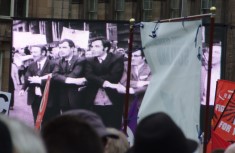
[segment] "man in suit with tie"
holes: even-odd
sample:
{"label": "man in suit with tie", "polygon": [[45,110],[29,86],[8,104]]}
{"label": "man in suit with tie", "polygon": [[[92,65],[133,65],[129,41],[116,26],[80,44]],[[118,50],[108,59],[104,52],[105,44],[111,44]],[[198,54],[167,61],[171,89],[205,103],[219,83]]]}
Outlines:
{"label": "man in suit with tie", "polygon": [[[128,126],[131,130],[128,131],[127,135],[131,134],[129,132],[134,132],[137,124],[137,119],[138,119],[137,115],[144,96],[146,90],[150,81],[151,77],[151,72],[150,68],[146,62],[145,56],[142,48],[136,45],[133,49],[131,62],[130,83],[129,93],[130,93],[128,105],[129,110],[128,117]],[[113,88],[117,90],[120,93],[126,94],[127,72],[128,64],[129,63],[125,62],[125,69],[121,80],[120,83],[113,85]]]}
{"label": "man in suit with tie", "polygon": [[86,82],[86,80],[84,76],[84,62],[85,60],[81,58],[74,55],[73,52],[74,54],[75,45],[73,41],[68,39],[65,39],[59,42],[59,49],[61,58],[62,58],[56,65],[53,72],[53,79],[57,82],[59,87],[58,92],[58,102],[62,112],[64,112],[68,110],[73,109],[83,108],[83,89]]}
{"label": "man in suit with tie", "polygon": [[[47,58],[47,51],[46,47],[38,45],[36,45],[31,47],[31,54],[33,55],[34,61],[34,62],[29,65],[25,75],[25,82],[20,92],[18,93],[22,96],[28,87],[27,104],[31,106],[33,114],[34,122],[35,123],[36,121],[44,90],[48,76],[51,76],[51,74],[54,68],[55,64]],[[43,122],[44,123],[51,118],[58,115],[60,113],[58,108],[55,103],[54,99],[53,86],[54,84],[52,79],[51,82],[49,90],[50,90],[48,100],[46,111],[44,115]]]}
{"label": "man in suit with tie", "polygon": [[[137,99],[138,103],[137,105],[139,109],[145,93],[145,91],[146,91],[151,78],[151,72],[150,68],[146,62],[145,56],[142,48],[138,46],[135,46],[133,49],[131,63],[130,85],[130,89],[129,90],[130,94],[129,105],[131,105],[134,100],[136,101]],[[114,86],[120,93],[126,93],[127,72],[127,62],[125,62],[125,69],[121,80],[119,84]]]}
{"label": "man in suit with tie", "polygon": [[124,95],[117,92],[117,90],[112,88],[112,84],[117,84],[120,80],[122,76],[124,68],[124,60],[122,55],[116,55],[109,52],[111,46],[110,42],[106,40],[102,37],[99,37],[91,39],[90,44],[90,48],[92,52],[93,57],[87,59],[85,70],[85,76],[88,82],[87,85],[87,90],[86,102],[89,106],[90,109],[100,115],[105,125],[109,127],[114,127],[120,129],[121,127],[122,115],[123,111]]}
{"label": "man in suit with tie", "polygon": [[140,47],[135,47],[133,52],[132,55],[131,69],[130,86],[130,93],[133,95],[137,96],[139,103],[138,105],[139,107],[142,101],[146,90],[150,81],[151,77],[151,72],[150,68],[146,62],[145,56],[142,48]]}

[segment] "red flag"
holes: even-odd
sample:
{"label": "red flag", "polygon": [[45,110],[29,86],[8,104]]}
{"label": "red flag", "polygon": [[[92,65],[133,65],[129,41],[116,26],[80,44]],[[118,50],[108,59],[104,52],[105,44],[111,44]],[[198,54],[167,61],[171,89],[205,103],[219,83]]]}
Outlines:
{"label": "red flag", "polygon": [[50,83],[51,77],[50,79],[50,75],[47,80],[43,95],[40,106],[37,117],[35,127],[35,129],[40,129],[40,128],[42,121],[46,108],[47,105],[49,92]]}
{"label": "red flag", "polygon": [[212,146],[212,151],[216,149],[226,149],[231,143],[226,141],[213,131],[212,132],[212,136],[211,137],[212,141],[212,145],[211,148]]}
{"label": "red flag", "polygon": [[228,142],[235,142],[235,94],[233,93],[223,112],[214,129],[214,132],[222,138]]}
{"label": "red flag", "polygon": [[228,81],[224,80],[218,80],[217,83],[216,93],[215,100],[214,111],[214,115],[212,121],[212,128],[215,129],[215,125],[218,124],[218,120],[221,116],[221,115],[224,110],[224,109],[232,95],[233,91],[235,88],[235,82]]}
{"label": "red flag", "polygon": [[212,139],[212,144],[211,146],[212,150],[219,149],[224,149],[228,147],[231,143],[235,141],[235,113],[235,96],[234,92],[235,86],[235,82],[227,81],[223,80],[219,80],[217,83],[217,88],[216,93],[214,110],[214,114],[212,122],[212,136],[211,141]]}
{"label": "red flag", "polygon": [[207,145],[206,152],[207,153],[211,153],[212,151],[212,138],[211,138]]}

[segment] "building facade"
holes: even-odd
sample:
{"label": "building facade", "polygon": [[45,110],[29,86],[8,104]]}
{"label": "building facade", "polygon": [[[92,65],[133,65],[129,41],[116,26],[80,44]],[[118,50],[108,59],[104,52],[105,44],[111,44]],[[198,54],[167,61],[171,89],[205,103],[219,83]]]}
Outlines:
{"label": "building facade", "polygon": [[222,31],[223,36],[225,36],[224,41],[225,43],[223,59],[223,65],[222,78],[228,80],[235,81],[235,10],[235,0],[0,0],[0,90],[4,91],[8,91],[9,86],[9,74],[11,46],[12,42],[11,33],[11,23],[12,25],[11,17],[45,18],[52,19],[78,19],[101,20],[118,20],[129,21],[130,18],[135,18],[136,22],[145,21],[156,21],[162,19],[166,19],[178,17],[184,17],[194,15],[209,13],[211,5],[217,7],[215,19],[215,24],[226,29]]}

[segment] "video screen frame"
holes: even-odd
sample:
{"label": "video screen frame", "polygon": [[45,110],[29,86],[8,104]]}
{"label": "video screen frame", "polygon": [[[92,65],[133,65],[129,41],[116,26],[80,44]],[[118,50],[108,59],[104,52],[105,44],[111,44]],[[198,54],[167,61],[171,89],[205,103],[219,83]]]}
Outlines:
{"label": "video screen frame", "polygon": [[[127,73],[127,56],[129,37],[129,22],[125,21],[99,21],[77,20],[43,19],[30,19],[14,18],[12,24],[12,37],[11,72],[13,88],[10,90],[13,95],[13,102],[15,106],[12,104],[13,108],[10,111],[9,115],[20,119],[22,120],[31,126],[34,126],[34,122],[32,110],[32,105],[27,105],[27,89],[23,96],[18,94],[21,90],[25,80],[18,76],[19,80],[17,81],[13,79],[13,76],[22,75],[28,71],[24,69],[24,64],[22,70],[14,64],[14,57],[19,51],[24,54],[27,53],[28,55],[32,46],[34,46],[46,44],[46,48],[50,50],[48,56],[53,59],[58,59],[58,48],[55,48],[62,39],[68,39],[75,38],[73,34],[77,33],[82,35],[82,39],[78,36],[77,40],[81,40],[86,39],[83,43],[75,43],[75,47],[77,48],[76,56],[86,56],[90,59],[89,40],[90,38],[103,36],[104,37],[111,42],[111,52],[118,54],[122,54],[124,57],[123,65],[124,65],[122,78],[121,78],[119,83],[125,87],[126,82],[124,73]],[[133,43],[133,48],[136,52],[136,50],[141,50],[141,44],[139,30],[135,28],[135,35]],[[139,107],[143,98],[147,86],[145,83],[145,90],[142,91],[138,97],[139,101],[137,106]],[[124,98],[122,98],[122,105],[118,106],[122,111],[118,118],[123,122],[123,115]],[[134,93],[129,102],[129,107],[131,107],[131,103],[137,98],[133,95],[138,95]],[[150,80],[151,73],[149,69],[149,77],[144,78],[140,76],[141,80]],[[30,60],[33,62],[30,54],[25,61]],[[123,97],[125,96],[125,93],[121,93]],[[19,106],[15,103],[22,103]],[[56,55],[51,55],[53,51]],[[133,88],[138,88],[140,87],[133,86]],[[121,127],[120,123],[119,121],[118,126]],[[79,45],[85,45],[82,47]],[[26,107],[23,110],[22,107]],[[106,115],[110,117],[110,114]]]}

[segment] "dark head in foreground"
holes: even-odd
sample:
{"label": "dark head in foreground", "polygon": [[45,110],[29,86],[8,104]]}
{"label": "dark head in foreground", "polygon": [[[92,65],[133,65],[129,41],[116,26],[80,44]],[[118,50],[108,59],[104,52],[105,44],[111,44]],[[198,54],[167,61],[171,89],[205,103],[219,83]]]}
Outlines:
{"label": "dark head in foreground", "polygon": [[90,125],[84,121],[77,118],[78,117],[72,116],[64,116],[62,115],[52,120],[46,124],[42,130],[42,135],[46,145],[47,151],[50,153],[99,153],[103,153],[103,146],[101,140],[98,135]]}
{"label": "dark head in foreground", "polygon": [[148,116],[143,119],[139,124],[136,129],[134,145],[128,152],[129,153],[151,153],[149,152],[158,153],[192,153],[196,150],[198,145],[196,141],[192,140],[186,138],[182,131],[167,114],[160,112],[159,113],[155,113]]}
{"label": "dark head in foreground", "polygon": [[64,113],[63,115],[70,116],[74,116],[81,120],[82,120],[89,124],[96,132],[101,139],[103,143],[104,147],[105,146],[107,142],[107,138],[114,138],[114,139],[118,138],[118,135],[108,131],[106,128],[99,115],[91,111],[83,109],[74,109],[76,110],[71,110]]}
{"label": "dark head in foreground", "polygon": [[17,119],[8,117],[1,114],[0,115],[0,153],[46,153],[45,147],[41,138],[38,132],[21,121]]}

